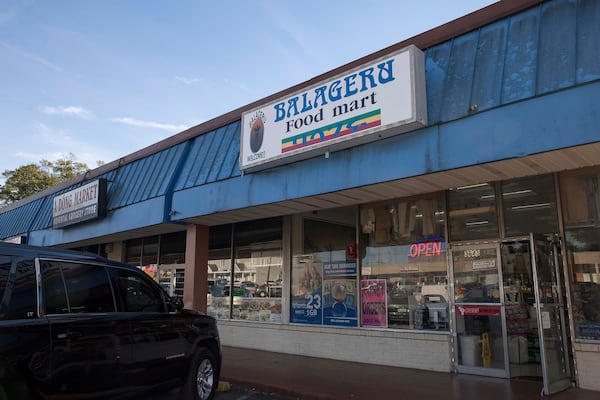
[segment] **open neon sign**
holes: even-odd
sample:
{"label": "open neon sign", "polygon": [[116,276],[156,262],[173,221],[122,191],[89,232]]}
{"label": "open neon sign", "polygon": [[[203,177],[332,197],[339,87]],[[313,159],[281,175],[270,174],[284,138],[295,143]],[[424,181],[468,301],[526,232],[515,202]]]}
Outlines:
{"label": "open neon sign", "polygon": [[429,257],[440,256],[445,249],[445,241],[440,238],[428,238],[413,244],[409,246],[409,258],[425,257]]}

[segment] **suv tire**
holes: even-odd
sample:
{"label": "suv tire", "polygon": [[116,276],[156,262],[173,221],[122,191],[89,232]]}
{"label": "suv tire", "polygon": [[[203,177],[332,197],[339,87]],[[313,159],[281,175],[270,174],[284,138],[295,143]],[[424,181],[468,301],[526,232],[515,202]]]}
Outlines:
{"label": "suv tire", "polygon": [[204,348],[198,350],[193,358],[184,389],[184,400],[209,400],[213,398],[216,390],[217,376],[218,367],[216,363],[213,354],[208,350]]}

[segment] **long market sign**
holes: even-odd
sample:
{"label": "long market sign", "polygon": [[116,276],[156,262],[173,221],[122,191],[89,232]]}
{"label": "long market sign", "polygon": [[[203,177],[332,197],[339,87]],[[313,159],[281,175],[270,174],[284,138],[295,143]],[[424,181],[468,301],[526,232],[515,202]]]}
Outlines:
{"label": "long market sign", "polygon": [[242,114],[240,169],[252,171],[262,169],[303,159],[410,131],[425,126],[427,122],[424,59],[423,52],[412,45],[407,48],[378,59],[286,97]]}
{"label": "long market sign", "polygon": [[59,228],[79,223],[93,219],[104,217],[106,213],[106,197],[107,183],[106,179],[98,179],[75,189],[56,196],[53,200],[53,228]]}

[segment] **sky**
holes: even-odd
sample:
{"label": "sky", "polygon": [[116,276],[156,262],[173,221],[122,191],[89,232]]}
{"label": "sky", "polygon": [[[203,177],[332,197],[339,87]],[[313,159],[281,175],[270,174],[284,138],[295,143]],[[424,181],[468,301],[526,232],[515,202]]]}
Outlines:
{"label": "sky", "polygon": [[85,163],[91,168],[98,167],[98,160],[107,163],[134,152],[200,123],[214,118],[489,5],[496,1],[458,0],[212,0],[0,0],[0,172],[43,160],[55,161],[73,154],[76,161]]}

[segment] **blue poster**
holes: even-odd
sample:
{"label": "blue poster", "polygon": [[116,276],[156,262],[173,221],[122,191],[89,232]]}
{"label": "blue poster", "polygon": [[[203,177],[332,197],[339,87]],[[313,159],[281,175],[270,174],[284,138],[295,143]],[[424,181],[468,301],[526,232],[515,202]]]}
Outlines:
{"label": "blue poster", "polygon": [[291,312],[291,322],[309,324],[316,324],[321,325],[323,320],[322,305],[322,289],[320,286],[317,290],[313,291],[302,296],[292,296]]}
{"label": "blue poster", "polygon": [[357,270],[357,265],[355,261],[341,261],[335,262],[323,263],[323,274],[324,278],[323,287],[323,325],[354,327],[358,326],[357,299],[357,288],[356,284]]}
{"label": "blue poster", "polygon": [[291,322],[295,323],[314,324],[321,325],[323,322],[322,282],[322,269],[320,265],[316,263],[308,263],[294,268],[291,302]]}
{"label": "blue poster", "polygon": [[356,295],[356,279],[341,278],[337,279],[328,279],[324,281],[323,306],[323,325],[357,327],[358,325]]}

